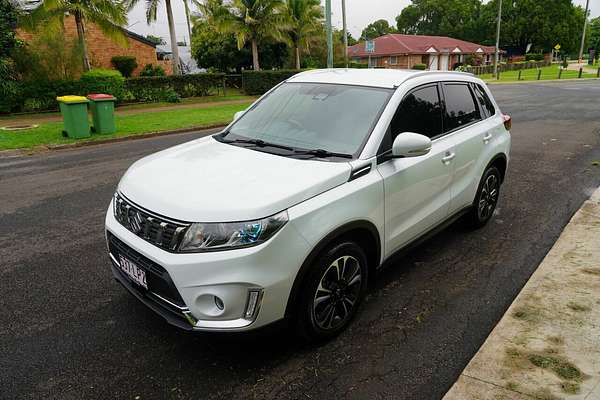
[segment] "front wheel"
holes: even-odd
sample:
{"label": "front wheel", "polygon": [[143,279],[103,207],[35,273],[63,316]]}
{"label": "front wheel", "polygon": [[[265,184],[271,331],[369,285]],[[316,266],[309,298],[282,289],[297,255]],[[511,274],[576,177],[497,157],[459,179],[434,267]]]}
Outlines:
{"label": "front wheel", "polygon": [[485,172],[481,180],[472,206],[470,211],[466,217],[467,221],[472,227],[477,228],[486,225],[491,218],[496,208],[500,192],[501,176],[500,171],[494,166],[490,166]]}
{"label": "front wheel", "polygon": [[302,336],[310,341],[326,340],[335,336],[347,326],[356,314],[357,309],[365,294],[367,286],[367,261],[364,251],[355,242],[343,242],[332,247],[317,258],[308,277],[303,286],[298,309],[298,320],[299,330]]}

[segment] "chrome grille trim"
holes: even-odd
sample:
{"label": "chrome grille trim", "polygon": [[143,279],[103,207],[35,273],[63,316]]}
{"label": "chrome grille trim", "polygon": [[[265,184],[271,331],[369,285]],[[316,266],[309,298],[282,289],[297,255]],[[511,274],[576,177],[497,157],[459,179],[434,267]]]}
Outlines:
{"label": "chrome grille trim", "polygon": [[114,196],[113,203],[113,208],[115,219],[127,229],[139,237],[151,243],[160,248],[171,252],[176,251],[183,237],[183,233],[191,224],[186,222],[174,221],[152,213],[136,205],[121,194],[117,192]]}

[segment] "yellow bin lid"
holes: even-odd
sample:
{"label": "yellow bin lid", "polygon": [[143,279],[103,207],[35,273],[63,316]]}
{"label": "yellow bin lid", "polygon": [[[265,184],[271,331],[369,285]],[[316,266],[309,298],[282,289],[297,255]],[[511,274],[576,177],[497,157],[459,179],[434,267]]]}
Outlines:
{"label": "yellow bin lid", "polygon": [[61,96],[56,98],[57,101],[67,103],[74,103],[87,102],[89,101],[85,98],[87,97],[72,95],[67,95],[65,96]]}

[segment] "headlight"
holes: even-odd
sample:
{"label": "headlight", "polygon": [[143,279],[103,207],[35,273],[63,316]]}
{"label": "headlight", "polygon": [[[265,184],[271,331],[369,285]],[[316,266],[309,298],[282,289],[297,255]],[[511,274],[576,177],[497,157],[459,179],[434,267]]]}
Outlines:
{"label": "headlight", "polygon": [[266,218],[258,220],[244,222],[222,223],[194,223],[188,229],[184,237],[179,250],[181,252],[199,252],[215,250],[223,250],[257,245],[264,242],[274,235],[288,220],[287,210],[282,212]]}

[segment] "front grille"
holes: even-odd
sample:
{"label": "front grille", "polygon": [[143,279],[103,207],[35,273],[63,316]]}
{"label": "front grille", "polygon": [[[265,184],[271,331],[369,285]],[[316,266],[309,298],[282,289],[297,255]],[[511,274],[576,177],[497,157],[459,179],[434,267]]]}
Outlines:
{"label": "front grille", "polygon": [[138,236],[151,243],[163,249],[170,251],[175,251],[178,247],[186,230],[190,224],[188,223],[172,221],[160,216],[151,213],[134,204],[119,193],[116,193],[113,200],[115,218],[126,228]]}
{"label": "front grille", "polygon": [[121,255],[146,272],[146,281],[148,285],[148,289],[151,293],[156,294],[176,305],[180,307],[185,307],[185,304],[176,288],[167,271],[161,266],[131,248],[119,239],[109,232],[107,232],[108,243],[110,252],[117,261]]}

